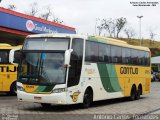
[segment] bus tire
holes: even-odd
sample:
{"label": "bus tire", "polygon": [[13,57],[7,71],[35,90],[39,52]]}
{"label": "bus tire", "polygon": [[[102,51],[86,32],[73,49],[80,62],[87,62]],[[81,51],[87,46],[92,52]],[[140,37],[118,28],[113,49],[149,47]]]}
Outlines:
{"label": "bus tire", "polygon": [[138,89],[136,93],[136,100],[140,99],[140,95],[142,94],[142,88],[140,84],[138,87]]}
{"label": "bus tire", "polygon": [[93,101],[93,92],[91,88],[87,88],[84,94],[83,101],[83,105],[82,103],[83,106],[81,107],[86,108],[90,107]]}
{"label": "bus tire", "polygon": [[41,103],[41,106],[46,109],[46,108],[50,108],[51,106],[51,104],[47,103]]}
{"label": "bus tire", "polygon": [[17,89],[16,82],[13,82],[11,85],[9,94],[14,96],[17,95]]}
{"label": "bus tire", "polygon": [[130,100],[132,101],[136,99],[136,86],[134,85],[133,84],[130,95]]}

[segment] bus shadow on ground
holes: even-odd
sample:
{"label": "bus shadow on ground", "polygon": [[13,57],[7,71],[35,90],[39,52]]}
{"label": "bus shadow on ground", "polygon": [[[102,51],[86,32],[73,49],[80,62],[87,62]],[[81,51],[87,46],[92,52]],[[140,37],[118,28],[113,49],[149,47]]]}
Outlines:
{"label": "bus shadow on ground", "polygon": [[16,95],[12,95],[8,93],[0,93],[0,97],[18,97]]}
{"label": "bus shadow on ground", "polygon": [[[39,105],[40,106],[35,106],[33,105],[32,107],[23,109],[25,111],[40,112],[54,112],[58,113],[63,112],[69,112],[79,110],[85,110],[82,106],[81,104],[78,104],[74,105],[54,105],[49,108],[44,108]],[[108,105],[117,104],[127,102],[133,102],[135,101],[130,101],[129,98],[118,98],[114,99],[104,100],[93,102],[92,106],[88,108],[90,109],[98,107],[102,107]],[[146,97],[141,97],[140,100],[148,98]],[[139,100],[134,100],[137,101]]]}

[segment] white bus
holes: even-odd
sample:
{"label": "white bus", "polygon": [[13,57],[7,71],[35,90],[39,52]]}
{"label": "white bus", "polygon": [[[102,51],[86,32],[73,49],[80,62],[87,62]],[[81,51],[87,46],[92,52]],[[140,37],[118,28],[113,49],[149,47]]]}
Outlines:
{"label": "white bus", "polygon": [[81,36],[73,34],[40,34],[38,35],[31,35],[26,38],[22,49],[22,53],[18,80],[17,85],[17,96],[19,101],[23,101],[39,103],[44,107],[48,107],[52,104],[57,104],[61,105],[82,103],[83,107],[89,107],[93,101],[124,97],[130,97],[131,100],[139,99],[141,94],[146,94],[150,92],[151,71],[150,66],[150,52],[148,48],[144,47],[134,46],[130,45],[125,42],[103,37],[93,36]]}

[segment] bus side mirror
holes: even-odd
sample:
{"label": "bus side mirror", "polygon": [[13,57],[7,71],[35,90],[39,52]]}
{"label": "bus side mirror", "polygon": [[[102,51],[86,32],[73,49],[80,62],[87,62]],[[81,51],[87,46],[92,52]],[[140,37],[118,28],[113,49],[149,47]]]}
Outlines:
{"label": "bus side mirror", "polygon": [[70,60],[71,54],[73,50],[74,49],[70,49],[65,51],[64,66],[66,67],[70,67]]}

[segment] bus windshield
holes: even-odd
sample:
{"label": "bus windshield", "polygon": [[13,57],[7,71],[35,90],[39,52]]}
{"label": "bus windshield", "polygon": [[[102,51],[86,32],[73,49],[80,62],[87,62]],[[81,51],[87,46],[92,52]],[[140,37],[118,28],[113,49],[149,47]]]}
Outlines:
{"label": "bus windshield", "polygon": [[45,85],[49,85],[60,84],[65,83],[65,76],[66,70],[64,67],[64,52],[57,53],[53,52],[24,52],[23,55],[22,62],[20,72],[19,81],[25,84]]}

